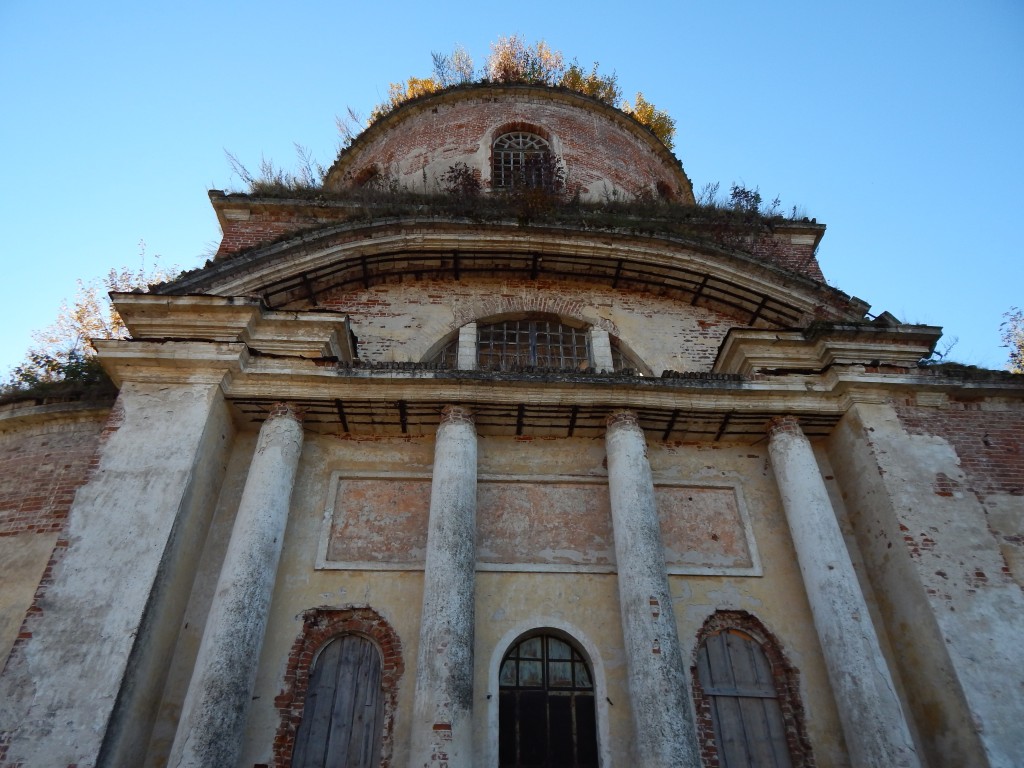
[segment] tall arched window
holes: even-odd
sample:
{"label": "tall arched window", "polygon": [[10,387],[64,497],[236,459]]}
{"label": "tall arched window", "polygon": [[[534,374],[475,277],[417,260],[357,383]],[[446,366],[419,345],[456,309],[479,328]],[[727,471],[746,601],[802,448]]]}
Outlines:
{"label": "tall arched window", "polygon": [[496,139],[492,147],[492,187],[497,188],[512,188],[516,187],[549,188],[553,181],[554,166],[549,144],[541,137],[532,133],[517,131],[503,134]]}
{"label": "tall arched window", "polygon": [[795,669],[787,663],[774,639],[754,616],[741,611],[723,611],[712,616],[705,625],[696,655],[694,696],[697,700],[697,718],[703,741],[713,734],[717,760],[707,760],[709,768],[785,768],[814,765],[804,729]]}
{"label": "tall arched window", "polygon": [[382,740],[384,699],[381,683],[382,669],[380,652],[371,641],[361,636],[349,634],[334,638],[320,652],[315,662],[306,693],[301,723],[297,732],[291,766],[295,768],[332,768],[339,765],[348,768],[375,768],[379,766]]}
{"label": "tall arched window", "polygon": [[499,675],[499,761],[501,768],[597,768],[598,758],[593,678],[589,665],[575,645],[565,638],[551,634],[537,634],[518,641],[503,658]]}

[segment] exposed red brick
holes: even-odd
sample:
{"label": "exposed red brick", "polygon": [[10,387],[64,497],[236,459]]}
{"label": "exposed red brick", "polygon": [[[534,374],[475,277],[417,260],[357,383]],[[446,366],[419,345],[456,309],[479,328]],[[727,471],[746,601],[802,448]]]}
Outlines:
{"label": "exposed red brick", "polygon": [[94,421],[54,422],[53,423],[0,433],[0,537],[26,533],[48,533],[61,531],[67,518],[75,490],[85,482],[96,452],[102,425]]}
{"label": "exposed red brick", "polygon": [[761,646],[769,663],[785,725],[787,742],[794,768],[812,768],[816,765],[806,728],[804,708],[800,698],[799,672],[787,659],[777,638],[753,615],[745,611],[718,611],[707,619],[698,634],[691,669],[699,748],[705,768],[719,768],[720,762],[713,726],[710,697],[705,694],[699,680],[696,663],[696,652],[707,637],[728,630],[739,630],[755,640]]}
{"label": "exposed red brick", "polygon": [[[900,405],[895,408],[905,430],[911,434],[941,437],[953,446],[970,485],[969,490],[983,497],[990,494],[1024,495],[1024,412],[980,410],[976,404],[953,402],[946,408],[934,408]],[[950,495],[958,488],[952,479],[940,474],[935,480],[935,489],[939,495]]]}
{"label": "exposed red brick", "polygon": [[343,608],[313,608],[302,613],[303,626],[289,654],[284,680],[284,686],[273,702],[281,717],[273,748],[275,768],[286,768],[290,765],[295,736],[301,722],[313,659],[317,651],[334,637],[346,634],[359,634],[372,640],[382,651],[383,662],[381,683],[384,694],[384,713],[383,744],[381,752],[381,768],[390,768],[393,748],[393,726],[397,705],[398,683],[404,671],[401,641],[387,620],[368,606],[354,606]]}

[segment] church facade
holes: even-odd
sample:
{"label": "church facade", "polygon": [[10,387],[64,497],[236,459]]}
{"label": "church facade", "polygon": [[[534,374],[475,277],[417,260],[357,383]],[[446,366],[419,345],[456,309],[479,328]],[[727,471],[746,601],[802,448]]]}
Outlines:
{"label": "church facade", "polygon": [[412,100],[375,123],[340,154],[317,195],[209,193],[224,235],[214,260],[150,291],[113,297],[132,339],[97,341],[100,360],[119,390],[115,401],[16,402],[0,407],[0,656],[0,766],[400,766],[409,768],[683,766],[1012,766],[1019,762],[1024,714],[1024,381],[1008,373],[920,363],[932,354],[941,329],[904,323],[826,284],[815,256],[823,224],[700,209],[680,162],[651,132],[619,110],[563,88],[474,84]]}

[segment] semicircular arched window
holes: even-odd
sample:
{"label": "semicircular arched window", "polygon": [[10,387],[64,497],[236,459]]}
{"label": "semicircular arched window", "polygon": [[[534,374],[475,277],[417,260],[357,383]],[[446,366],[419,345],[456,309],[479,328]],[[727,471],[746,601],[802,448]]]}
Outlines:
{"label": "semicircular arched window", "polygon": [[477,326],[477,365],[480,370],[512,370],[525,367],[536,367],[583,370],[591,367],[590,337],[587,328],[571,326],[557,319],[541,318],[525,318],[504,320]]}
{"label": "semicircular arched window", "polygon": [[518,131],[503,134],[494,141],[492,148],[492,187],[507,189],[520,187],[537,188],[551,188],[554,177],[554,162],[550,147],[547,141],[536,134]]}
{"label": "semicircular arched window", "polygon": [[537,634],[520,640],[504,655],[499,674],[499,768],[598,768],[598,754],[593,677],[589,664],[574,643],[563,637],[552,634]]}
{"label": "semicircular arched window", "polygon": [[543,368],[563,372],[574,371],[619,372],[632,370],[641,375],[651,375],[651,371],[620,340],[601,328],[551,314],[536,313],[468,323],[441,341],[424,357],[424,361],[440,369],[515,371],[527,368]]}

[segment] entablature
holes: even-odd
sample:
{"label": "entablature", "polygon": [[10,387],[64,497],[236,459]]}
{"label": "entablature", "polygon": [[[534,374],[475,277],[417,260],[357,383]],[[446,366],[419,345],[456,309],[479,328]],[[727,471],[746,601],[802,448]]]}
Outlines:
{"label": "entablature", "polygon": [[330,358],[347,361],[356,357],[348,316],[337,312],[308,310],[299,312],[268,309],[258,298],[202,295],[185,295],[165,296],[152,294],[112,293],[112,300],[133,338],[153,340],[186,340],[242,343],[257,353],[312,358]]}
{"label": "entablature", "polygon": [[748,326],[783,328],[799,327],[820,318],[844,322],[861,320],[869,307],[865,302],[754,256],[685,237],[616,230],[595,231],[569,225],[533,225],[525,227],[516,222],[480,222],[422,217],[403,217],[398,219],[350,223],[329,227],[226,260],[157,288],[161,294],[210,294],[222,296],[257,296],[270,308],[301,308],[316,305],[327,292],[365,290],[380,284],[431,279],[458,281],[475,277],[561,280],[606,286],[624,291],[639,290],[722,311]]}
{"label": "entablature", "polygon": [[733,328],[728,331],[712,370],[717,373],[732,373],[747,376],[763,373],[817,373],[835,365],[887,366],[909,370],[916,369],[919,362],[931,355],[941,334],[941,327],[917,325],[880,326],[870,323],[825,323],[797,330],[769,330],[749,328]]}

